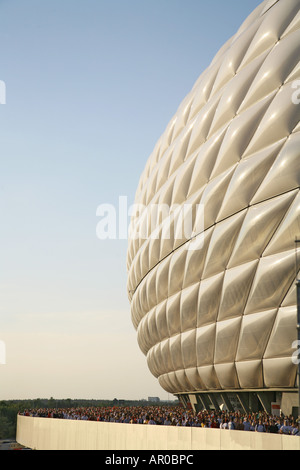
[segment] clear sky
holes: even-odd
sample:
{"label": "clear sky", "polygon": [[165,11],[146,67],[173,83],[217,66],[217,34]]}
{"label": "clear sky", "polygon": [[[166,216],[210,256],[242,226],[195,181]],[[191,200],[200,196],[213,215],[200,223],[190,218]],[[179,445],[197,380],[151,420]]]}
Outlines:
{"label": "clear sky", "polygon": [[146,359],[139,349],[131,321],[126,289],[126,240],[99,240],[96,235],[97,207],[103,203],[118,205],[119,196],[126,196],[132,205],[140,175],[151,152],[182,100],[222,46],[236,31],[260,0],[8,0],[0,0],[0,79],[6,84],[6,104],[0,104],[0,338],[6,348],[6,364],[0,366],[0,399],[51,398],[139,399],[151,396],[171,399],[148,370]]}

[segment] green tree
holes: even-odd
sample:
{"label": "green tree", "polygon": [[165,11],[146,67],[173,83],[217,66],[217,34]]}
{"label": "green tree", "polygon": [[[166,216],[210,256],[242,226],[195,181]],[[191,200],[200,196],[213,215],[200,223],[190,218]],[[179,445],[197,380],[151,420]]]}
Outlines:
{"label": "green tree", "polygon": [[14,423],[9,420],[9,419],[5,417],[0,415],[0,439],[14,439],[15,437],[15,427]]}

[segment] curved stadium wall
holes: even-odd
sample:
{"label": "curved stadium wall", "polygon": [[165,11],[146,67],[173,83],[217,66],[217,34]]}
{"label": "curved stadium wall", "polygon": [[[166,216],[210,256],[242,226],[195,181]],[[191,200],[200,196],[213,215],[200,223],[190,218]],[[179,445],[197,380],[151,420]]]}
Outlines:
{"label": "curved stadium wall", "polygon": [[254,10],[237,32],[221,49],[181,104],[157,143],[140,178],[135,200],[136,213],[131,220],[127,258],[128,280],[127,290],[131,305],[131,317],[137,332],[139,346],[146,356],[149,369],[165,391],[185,397],[194,395],[199,406],[206,406],[205,397],[225,397],[225,392],[261,391],[294,391],[297,379],[297,367],[292,360],[293,343],[297,338],[296,321],[297,317],[296,298],[295,237],[300,235],[300,165],[299,82],[300,0],[266,0]]}

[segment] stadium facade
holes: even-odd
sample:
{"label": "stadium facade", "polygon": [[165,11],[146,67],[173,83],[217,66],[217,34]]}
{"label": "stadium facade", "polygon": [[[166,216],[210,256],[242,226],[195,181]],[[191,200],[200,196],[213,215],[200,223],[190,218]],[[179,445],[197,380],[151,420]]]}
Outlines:
{"label": "stadium facade", "polygon": [[196,409],[218,407],[223,404],[232,409],[235,399],[244,410],[263,408],[270,411],[272,402],[297,397],[297,366],[295,359],[297,328],[295,237],[300,237],[300,68],[299,55],[300,33],[300,0],[265,0],[251,14],[236,33],[220,50],[181,104],[157,143],[140,178],[135,200],[136,213],[132,215],[127,257],[128,287],[132,321],[136,329],[139,346],[147,358],[148,367],[164,390],[179,397],[183,403],[190,402]]}

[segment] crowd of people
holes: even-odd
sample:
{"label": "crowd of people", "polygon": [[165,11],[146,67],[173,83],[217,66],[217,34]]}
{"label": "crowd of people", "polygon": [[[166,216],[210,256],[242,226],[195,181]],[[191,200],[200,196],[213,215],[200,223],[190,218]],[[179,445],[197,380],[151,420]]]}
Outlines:
{"label": "crowd of people", "polygon": [[44,408],[32,410],[26,410],[20,414],[27,416],[64,419],[97,421],[119,423],[153,425],[176,426],[181,426],[224,429],[285,434],[290,435],[300,435],[298,424],[296,420],[291,416],[282,416],[278,417],[270,415],[265,412],[249,413],[222,411],[205,410],[195,413],[180,406],[113,406],[111,407],[96,407],[57,409],[50,409]]}

